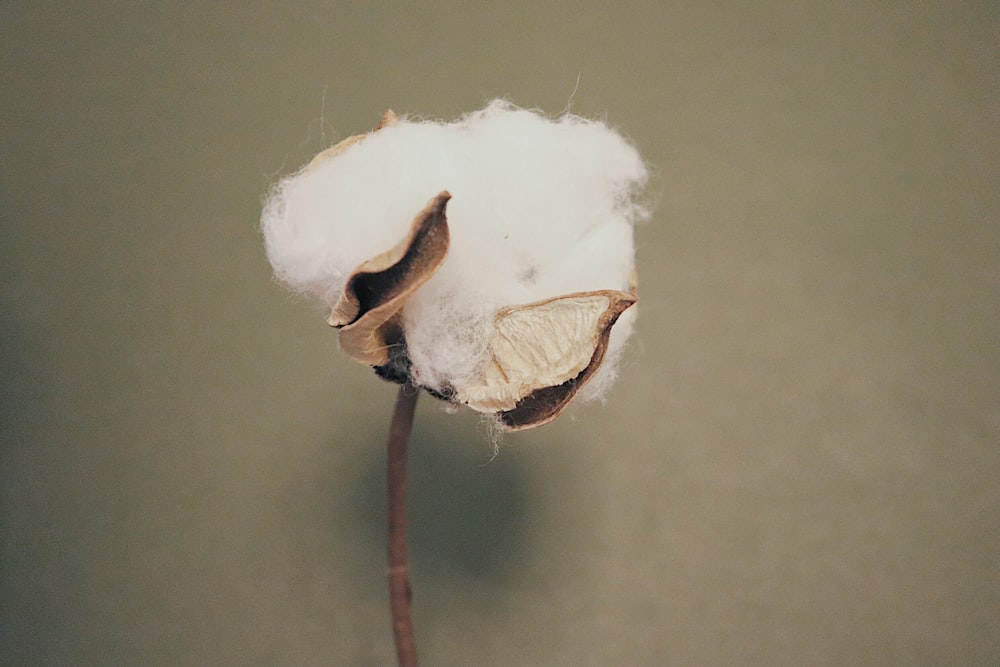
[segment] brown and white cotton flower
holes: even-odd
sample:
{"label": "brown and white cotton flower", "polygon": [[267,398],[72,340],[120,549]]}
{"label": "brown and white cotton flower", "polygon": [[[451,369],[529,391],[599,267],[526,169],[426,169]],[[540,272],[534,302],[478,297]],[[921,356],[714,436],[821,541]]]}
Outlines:
{"label": "brown and white cotton flower", "polygon": [[278,278],[295,290],[317,298],[330,309],[329,323],[340,330],[340,346],[353,358],[372,367],[385,378],[422,387],[438,397],[495,416],[506,431],[527,428],[553,420],[573,399],[601,397],[615,379],[617,363],[633,325],[636,296],[633,224],[647,213],[635,199],[646,179],[646,169],[637,151],[607,125],[568,114],[554,120],[497,100],[483,109],[447,123],[398,119],[388,111],[374,132],[347,139],[320,154],[298,173],[278,183],[267,198],[262,220],[268,256]]}

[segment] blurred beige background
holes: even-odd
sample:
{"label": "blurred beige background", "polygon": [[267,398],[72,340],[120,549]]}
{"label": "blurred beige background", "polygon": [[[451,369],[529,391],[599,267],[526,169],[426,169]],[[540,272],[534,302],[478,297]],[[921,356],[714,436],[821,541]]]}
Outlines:
{"label": "blurred beige background", "polygon": [[447,119],[498,96],[552,113],[572,111],[605,118],[633,140],[656,170],[657,217],[638,231],[642,294],[640,327],[619,384],[606,405],[576,407],[552,426],[504,439],[494,461],[487,432],[473,414],[447,415],[429,396],[421,399],[413,451],[413,569],[418,646],[426,665],[994,665],[1000,663],[1000,15],[995,2],[766,2],[474,3],[54,2],[0,2],[0,355],[1,663],[13,665],[387,665],[393,661],[383,570],[383,444],[395,389],[343,357],[318,310],[287,295],[270,277],[257,228],[261,198],[269,184],[339,138],[369,129],[385,108]]}

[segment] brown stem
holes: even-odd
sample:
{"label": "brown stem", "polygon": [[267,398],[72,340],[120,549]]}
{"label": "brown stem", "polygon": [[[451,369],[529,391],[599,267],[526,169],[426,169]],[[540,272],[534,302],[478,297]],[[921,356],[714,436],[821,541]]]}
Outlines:
{"label": "brown stem", "polygon": [[416,667],[417,660],[410,609],[412,595],[409,580],[407,550],[406,519],[406,478],[407,448],[419,390],[407,383],[400,387],[394,409],[388,441],[387,462],[388,574],[391,613],[398,663],[402,667]]}

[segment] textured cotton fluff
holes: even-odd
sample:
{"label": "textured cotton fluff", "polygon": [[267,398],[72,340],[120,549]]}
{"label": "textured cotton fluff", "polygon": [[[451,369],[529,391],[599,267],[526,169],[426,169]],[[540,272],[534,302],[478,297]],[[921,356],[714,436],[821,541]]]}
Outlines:
{"label": "textured cotton fluff", "polygon": [[[262,218],[268,257],[278,278],[294,289],[333,306],[356,266],[396,245],[408,232],[415,215],[440,191],[451,192],[446,212],[452,241],[445,262],[405,305],[402,316],[412,379],[417,385],[440,391],[469,383],[486,361],[494,315],[501,309],[577,292],[630,289],[634,270],[633,224],[646,214],[634,197],[646,180],[646,169],[637,151],[618,134],[601,123],[566,114],[556,120],[496,100],[483,109],[449,123],[400,121],[365,137],[342,152],[280,182],[269,195]],[[611,385],[620,353],[633,325],[634,309],[629,310],[614,325],[605,361],[580,397],[598,397]]]}

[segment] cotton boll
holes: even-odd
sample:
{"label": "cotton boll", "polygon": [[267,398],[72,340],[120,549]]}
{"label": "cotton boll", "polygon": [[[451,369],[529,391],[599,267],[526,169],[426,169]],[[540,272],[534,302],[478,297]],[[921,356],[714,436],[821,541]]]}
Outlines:
{"label": "cotton boll", "polygon": [[[645,183],[646,171],[638,152],[615,132],[600,123],[568,115],[554,121],[501,101],[496,101],[451,123],[401,121],[371,134],[281,182],[271,193],[262,220],[269,258],[277,276],[293,288],[333,305],[355,268],[405,239],[414,216],[438,193],[448,190],[447,220],[450,245],[442,264],[406,301],[401,313],[412,382],[444,393],[477,382],[490,359],[488,350],[497,314],[503,309],[582,292],[629,290],[635,261],[631,226],[646,213],[632,201],[634,193]],[[626,311],[612,329],[603,368],[590,378],[590,395],[600,395],[615,378],[614,364],[631,329],[633,315]]]}

